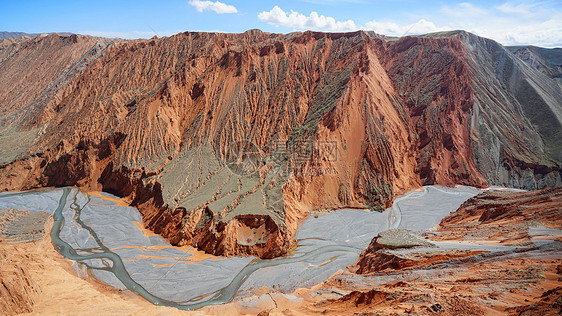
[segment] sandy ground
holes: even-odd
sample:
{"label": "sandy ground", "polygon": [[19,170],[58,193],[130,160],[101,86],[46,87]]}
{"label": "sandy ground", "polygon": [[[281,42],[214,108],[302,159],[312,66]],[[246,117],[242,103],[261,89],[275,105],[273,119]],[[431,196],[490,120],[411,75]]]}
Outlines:
{"label": "sandy ground", "polygon": [[[30,242],[8,242],[0,239],[0,280],[16,282],[9,296],[16,297],[18,293],[13,292],[14,288],[27,295],[30,302],[29,311],[21,313],[21,308],[16,308],[13,304],[7,308],[0,309],[0,315],[12,315],[16,314],[33,315],[109,315],[113,314],[126,315],[248,315],[257,314],[262,310],[276,304],[280,307],[297,303],[293,297],[275,293],[258,295],[253,298],[218,306],[213,306],[196,311],[181,311],[175,308],[156,306],[127,290],[118,290],[102,283],[90,276],[86,275],[79,277],[73,267],[73,261],[62,258],[52,246],[48,235],[39,240]],[[13,268],[24,272],[17,278],[13,278]],[[50,230],[52,219],[48,221],[46,229]]]}
{"label": "sandy ground", "polygon": [[[561,260],[552,252],[550,257],[539,253],[530,253],[515,258],[508,256],[487,259],[477,264],[473,262],[436,269],[415,269],[382,274],[375,276],[360,276],[341,271],[325,282],[311,289],[299,289],[292,295],[286,295],[267,289],[256,290],[254,296],[241,299],[229,304],[209,307],[193,312],[180,311],[174,308],[156,306],[127,291],[118,291],[91,278],[85,279],[78,277],[72,267],[72,261],[64,259],[54,250],[48,237],[39,241],[22,243],[0,242],[0,252],[11,254],[7,262],[2,262],[0,272],[4,272],[6,265],[16,264],[26,272],[28,282],[38,287],[30,315],[57,315],[68,314],[91,315],[97,314],[154,315],[255,315],[261,312],[265,315],[292,315],[323,314],[334,315],[375,312],[381,315],[389,315],[393,313],[432,314],[431,308],[442,308],[438,315],[487,315],[508,314],[511,308],[536,302],[544,292],[562,286],[557,268]],[[384,293],[384,300],[369,299],[367,294],[360,303],[353,297],[373,289]],[[2,311],[6,315],[13,315],[8,311]]]}
{"label": "sandy ground", "polygon": [[[143,314],[147,313],[159,315],[170,315],[179,314],[178,310],[173,308],[157,307],[133,294],[127,291],[119,291],[95,281],[92,277],[87,280],[78,277],[72,267],[73,261],[63,259],[53,247],[48,236],[38,241],[19,243],[9,243],[4,241],[0,243],[0,251],[8,256],[3,258],[0,268],[2,279],[8,278],[6,271],[8,266],[16,266],[25,271],[26,280],[22,280],[20,285],[22,289],[33,284],[38,290],[33,300],[32,312],[30,314],[50,315],[57,314],[82,314],[86,315],[101,314]],[[0,312],[10,316],[14,311],[5,310]]]}

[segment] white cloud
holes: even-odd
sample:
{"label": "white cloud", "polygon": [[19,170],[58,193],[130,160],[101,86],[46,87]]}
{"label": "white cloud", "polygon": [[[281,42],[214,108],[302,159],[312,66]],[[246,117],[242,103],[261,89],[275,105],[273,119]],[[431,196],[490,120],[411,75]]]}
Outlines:
{"label": "white cloud", "polygon": [[465,2],[452,6],[444,5],[438,13],[425,15],[415,23],[411,24],[392,21],[370,21],[365,24],[364,29],[371,30],[381,34],[393,36],[403,36],[407,34],[416,34],[457,29],[465,30],[481,36],[493,39],[505,45],[523,45],[528,44],[546,47],[562,46],[562,11],[551,9],[539,3],[522,3],[505,2],[495,7],[481,7]]}
{"label": "white cloud", "polygon": [[546,47],[562,46],[562,12],[555,6],[549,8],[549,2],[537,2],[529,1],[524,3],[507,1],[497,6],[479,6],[468,2],[464,2],[453,5],[443,5],[440,10],[420,16],[409,17],[414,19],[409,21],[387,20],[375,20],[367,22],[362,26],[356,24],[353,20],[339,21],[332,17],[323,16],[313,11],[308,17],[293,10],[286,12],[276,5],[272,10],[259,13],[258,18],[273,25],[286,27],[298,30],[318,30],[338,32],[353,31],[359,29],[372,30],[380,34],[392,36],[402,36],[410,34],[420,34],[458,29],[466,30],[481,36],[493,39],[505,45],[521,45],[528,44]]}
{"label": "white cloud", "polygon": [[230,13],[236,13],[239,11],[232,5],[230,5],[217,1],[214,2],[212,1],[190,0],[189,4],[195,7],[198,12],[202,12],[206,10],[211,10],[219,14]]}
{"label": "white cloud", "polygon": [[321,5],[328,5],[332,6],[337,5],[346,5],[350,3],[354,3],[358,4],[365,3],[365,0],[300,0],[307,3],[309,3]]}
{"label": "white cloud", "polygon": [[424,19],[421,19],[415,23],[411,24],[398,24],[392,21],[375,21],[375,20],[367,22],[363,28],[363,29],[368,30],[372,30],[377,33],[392,36],[404,36],[408,34],[422,34],[446,30],[450,30],[450,27],[438,27],[432,22],[428,21]]}
{"label": "white cloud", "polygon": [[327,17],[323,15],[320,15],[316,12],[311,12],[309,17],[292,10],[288,13],[284,11],[278,6],[274,6],[270,11],[263,11],[258,14],[258,18],[262,21],[267,22],[273,25],[279,25],[295,29],[306,30],[318,30],[339,32],[352,31],[359,29],[352,20],[342,21],[337,21],[332,17]]}
{"label": "white cloud", "polygon": [[512,14],[528,14],[532,8],[536,6],[532,4],[515,4],[507,2],[495,7],[498,10],[505,13]]}
{"label": "white cloud", "polygon": [[509,1],[494,7],[480,7],[467,3],[463,3],[453,7],[443,7],[441,11],[442,15],[433,17],[437,25],[444,25],[448,23],[453,29],[463,29],[484,37],[493,39],[505,45],[516,45],[529,44],[546,47],[558,46],[562,44],[562,13],[557,8],[548,8],[548,3],[538,2],[517,3]]}
{"label": "white cloud", "polygon": [[476,6],[470,3],[464,2],[465,3],[460,3],[453,7],[445,6],[442,7],[441,10],[442,13],[447,15],[447,16],[460,18],[464,20],[472,18],[477,18],[489,15],[489,13],[486,9]]}

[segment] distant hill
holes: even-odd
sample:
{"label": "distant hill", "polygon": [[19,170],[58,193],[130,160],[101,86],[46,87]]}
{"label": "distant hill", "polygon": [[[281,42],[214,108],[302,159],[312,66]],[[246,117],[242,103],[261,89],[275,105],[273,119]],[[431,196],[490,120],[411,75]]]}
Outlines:
{"label": "distant hill", "polygon": [[528,50],[545,60],[548,65],[553,66],[562,66],[562,48],[545,48],[533,46],[529,45],[530,46],[507,46],[506,48],[513,53],[514,53],[520,50]]}
{"label": "distant hill", "polygon": [[19,37],[26,36],[33,37],[39,35],[39,33],[32,33],[18,32],[14,32],[0,31],[0,39],[17,38],[21,38]]}
{"label": "distant hill", "polygon": [[533,68],[556,80],[560,84],[562,85],[562,48],[544,48],[533,46],[510,46],[506,48]]}
{"label": "distant hill", "polygon": [[[0,39],[17,38],[19,38],[23,36],[35,37],[36,36],[44,33],[32,33],[18,32],[14,32],[0,31]],[[56,33],[64,35],[69,35],[73,33],[69,32],[56,32]],[[46,34],[52,34],[53,32],[49,33],[45,33]]]}

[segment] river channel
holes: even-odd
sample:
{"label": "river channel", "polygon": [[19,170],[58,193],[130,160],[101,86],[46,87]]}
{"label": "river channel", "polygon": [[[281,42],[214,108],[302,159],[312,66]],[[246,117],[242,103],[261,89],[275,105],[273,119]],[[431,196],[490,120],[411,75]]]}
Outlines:
{"label": "river channel", "polygon": [[338,271],[356,262],[360,253],[379,232],[392,228],[405,228],[422,232],[436,226],[443,217],[455,210],[462,202],[482,191],[468,187],[447,188],[436,186],[428,186],[397,198],[393,206],[381,213],[364,210],[340,210],[316,217],[312,216],[302,223],[296,234],[297,246],[287,257],[265,260],[253,257],[219,257],[206,254],[189,247],[172,247],[161,237],[143,229],[139,212],[134,208],[126,206],[119,198],[102,192],[85,193],[75,188],[64,188],[18,192],[0,193],[0,209],[14,208],[31,212],[44,211],[53,215],[54,223],[50,236],[55,247],[61,255],[76,262],[77,274],[89,270],[98,280],[119,289],[128,289],[157,305],[170,306],[185,310],[192,310],[208,305],[226,303],[239,296],[249,295],[253,290],[267,286],[288,294],[300,287],[310,287],[322,282]]}

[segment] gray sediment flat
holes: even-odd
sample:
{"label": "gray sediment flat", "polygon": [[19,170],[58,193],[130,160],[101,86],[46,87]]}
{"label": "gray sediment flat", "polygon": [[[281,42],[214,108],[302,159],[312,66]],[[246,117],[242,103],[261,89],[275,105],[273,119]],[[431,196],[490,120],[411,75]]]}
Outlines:
{"label": "gray sediment flat", "polygon": [[[301,287],[309,287],[322,282],[336,272],[356,262],[360,253],[378,233],[391,228],[405,228],[417,231],[425,231],[439,223],[440,219],[452,212],[463,202],[482,191],[468,187],[447,188],[434,186],[418,191],[412,191],[396,199],[394,206],[381,213],[364,210],[339,210],[317,217],[310,217],[301,224],[296,235],[298,246],[289,256],[270,260],[262,260],[252,257],[232,257],[228,258],[204,255],[188,247],[173,247],[160,237],[142,229],[140,214],[135,208],[120,205],[111,200],[117,197],[104,193],[99,196],[72,189],[61,213],[65,221],[58,237],[74,249],[78,255],[88,255],[110,251],[119,257],[129,277],[151,295],[161,299],[154,302],[174,302],[184,307],[226,302],[235,297],[247,296],[254,289],[269,287],[287,293]],[[63,189],[9,193],[0,193],[0,208],[13,208],[30,211],[45,211],[51,214],[58,207]],[[98,258],[94,255],[76,265],[78,270],[89,267],[97,278],[110,285],[120,289],[129,288],[112,271],[113,261],[106,258]]]}

